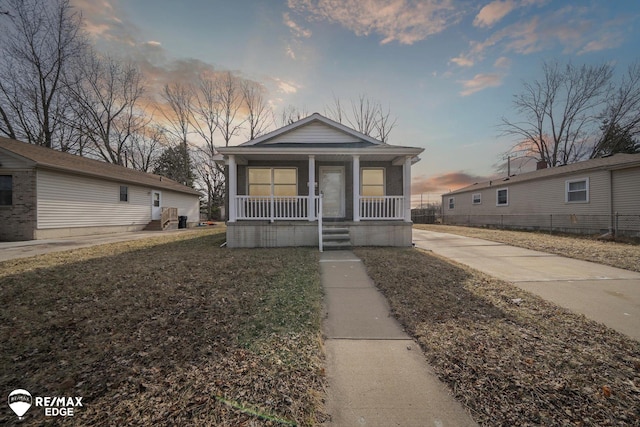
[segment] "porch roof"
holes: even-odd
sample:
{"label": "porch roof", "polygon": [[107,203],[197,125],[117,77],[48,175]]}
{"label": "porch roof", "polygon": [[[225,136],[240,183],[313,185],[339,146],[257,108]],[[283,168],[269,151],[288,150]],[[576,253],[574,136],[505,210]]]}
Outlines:
{"label": "porch roof", "polygon": [[423,148],[384,145],[364,146],[339,146],[324,144],[310,144],[306,143],[299,146],[254,146],[245,146],[223,147],[218,148],[219,152],[224,155],[225,161],[229,155],[234,155],[239,163],[250,160],[303,160],[312,155],[319,161],[349,161],[355,156],[359,156],[362,161],[386,161],[403,160],[408,156],[413,157],[413,163],[419,161],[418,155],[424,150]]}

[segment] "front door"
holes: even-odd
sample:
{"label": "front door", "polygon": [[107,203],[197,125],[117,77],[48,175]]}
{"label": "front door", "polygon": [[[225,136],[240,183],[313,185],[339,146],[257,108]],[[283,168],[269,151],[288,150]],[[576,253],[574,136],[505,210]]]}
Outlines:
{"label": "front door", "polygon": [[161,192],[159,191],[152,191],[152,220],[160,220],[161,218]]}
{"label": "front door", "polygon": [[344,166],[320,166],[319,170],[320,178],[319,182],[321,195],[323,193],[323,218],[341,218],[345,216],[345,191]]}

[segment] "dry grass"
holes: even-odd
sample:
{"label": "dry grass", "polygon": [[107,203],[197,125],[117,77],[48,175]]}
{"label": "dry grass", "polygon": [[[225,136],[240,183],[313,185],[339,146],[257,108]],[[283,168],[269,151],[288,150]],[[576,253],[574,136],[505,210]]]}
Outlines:
{"label": "dry grass", "polygon": [[454,395],[470,412],[476,421],[485,426],[640,426],[640,343],[590,320],[554,305],[504,282],[417,249],[377,249],[361,248],[354,251],[365,263],[368,273],[388,299],[393,312],[409,333],[417,339],[438,376],[449,385]]}
{"label": "dry grass", "polygon": [[525,248],[603,264],[628,270],[640,272],[640,245],[629,243],[605,241],[601,241],[589,236],[552,235],[548,233],[491,229],[459,226],[415,224],[413,228],[439,232],[448,233],[489,240]]}
{"label": "dry grass", "polygon": [[[83,396],[83,406],[64,425],[313,425],[324,420],[321,402],[324,376],[320,336],[321,293],[317,251],[306,249],[231,250],[218,248],[225,236],[214,230],[96,247],[0,263],[0,299],[4,304],[0,317],[0,389],[24,388],[38,396]],[[62,418],[44,419],[42,408],[31,408],[23,425],[62,423]],[[0,416],[0,425],[19,424],[6,405]]]}

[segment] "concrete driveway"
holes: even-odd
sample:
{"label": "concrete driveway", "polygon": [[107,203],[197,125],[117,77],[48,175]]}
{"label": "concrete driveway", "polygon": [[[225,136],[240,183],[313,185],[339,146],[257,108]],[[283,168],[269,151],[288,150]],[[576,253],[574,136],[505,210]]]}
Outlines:
{"label": "concrete driveway", "polygon": [[640,273],[633,272],[590,262],[567,258],[556,255],[525,249],[485,240],[443,233],[413,229],[413,241],[417,247],[425,249],[503,280],[508,281],[523,289],[603,324],[640,341]]}

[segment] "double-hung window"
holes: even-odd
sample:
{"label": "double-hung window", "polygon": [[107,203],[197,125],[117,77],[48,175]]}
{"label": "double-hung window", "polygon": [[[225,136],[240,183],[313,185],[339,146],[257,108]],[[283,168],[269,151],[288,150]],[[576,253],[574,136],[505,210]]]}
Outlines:
{"label": "double-hung window", "polygon": [[588,178],[580,178],[582,179],[567,180],[565,184],[566,189],[565,198],[566,203],[589,203],[589,182]]}
{"label": "double-hung window", "polygon": [[509,203],[508,198],[508,190],[509,189],[505,188],[504,189],[500,189],[496,190],[496,206],[508,206]]}
{"label": "double-hung window", "polygon": [[455,208],[455,199],[454,197],[450,197],[449,199],[448,197],[448,209],[452,210],[453,209]]}
{"label": "double-hung window", "polygon": [[12,179],[12,175],[0,175],[0,206],[12,206],[12,192],[13,188],[12,184],[13,180]]}
{"label": "double-hung window", "polygon": [[382,168],[361,168],[361,196],[370,197],[385,196],[385,170]]}
{"label": "double-hung window", "polygon": [[258,167],[252,167],[248,169],[248,192],[249,196],[297,196],[297,168],[280,168]]}
{"label": "double-hung window", "polygon": [[120,202],[128,202],[128,186],[121,185],[120,188],[119,194],[119,198]]}
{"label": "double-hung window", "polygon": [[472,194],[472,203],[473,205],[477,205],[481,204],[481,193],[474,193],[476,194]]}

